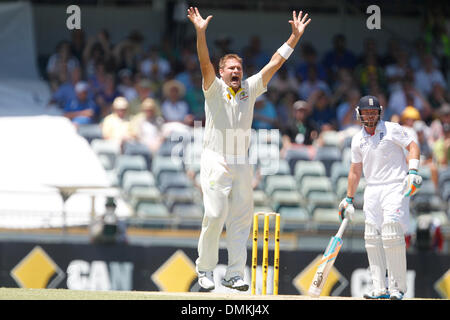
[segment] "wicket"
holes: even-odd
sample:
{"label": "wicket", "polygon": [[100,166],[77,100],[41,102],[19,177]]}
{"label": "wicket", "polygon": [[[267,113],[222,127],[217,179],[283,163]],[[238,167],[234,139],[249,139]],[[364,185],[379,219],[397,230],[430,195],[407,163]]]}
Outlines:
{"label": "wicket", "polygon": [[252,263],[252,269],[251,292],[252,296],[256,294],[256,272],[258,261],[257,262],[258,248],[258,219],[260,215],[264,215],[264,233],[262,269],[263,273],[262,282],[262,294],[267,295],[267,280],[269,260],[269,230],[270,216],[275,216],[275,234],[274,263],[273,286],[273,295],[278,295],[279,277],[279,256],[280,234],[280,214],[273,212],[267,213],[259,212],[254,214],[253,227]]}

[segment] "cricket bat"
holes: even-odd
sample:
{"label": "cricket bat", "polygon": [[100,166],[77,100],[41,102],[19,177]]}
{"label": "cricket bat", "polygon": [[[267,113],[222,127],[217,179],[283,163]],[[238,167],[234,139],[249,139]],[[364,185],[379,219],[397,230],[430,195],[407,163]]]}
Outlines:
{"label": "cricket bat", "polygon": [[330,271],[336,259],[340,249],[343,243],[342,236],[348,223],[348,218],[344,218],[342,222],[336,235],[330,239],[330,241],[327,247],[321,260],[309,289],[309,295],[314,297],[318,297],[321,293]]}

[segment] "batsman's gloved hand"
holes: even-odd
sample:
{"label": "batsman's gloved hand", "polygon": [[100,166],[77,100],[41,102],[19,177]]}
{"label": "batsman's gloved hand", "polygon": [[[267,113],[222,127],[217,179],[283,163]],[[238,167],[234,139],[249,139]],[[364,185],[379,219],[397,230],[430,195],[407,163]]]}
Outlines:
{"label": "batsman's gloved hand", "polygon": [[404,197],[409,197],[417,193],[421,186],[422,182],[422,178],[418,173],[416,170],[409,170],[408,174],[405,178],[403,183]]}
{"label": "batsman's gloved hand", "polygon": [[344,219],[345,218],[349,218],[347,219],[352,220],[355,209],[354,208],[353,202],[353,198],[347,197],[340,202],[339,207],[339,216],[341,223]]}

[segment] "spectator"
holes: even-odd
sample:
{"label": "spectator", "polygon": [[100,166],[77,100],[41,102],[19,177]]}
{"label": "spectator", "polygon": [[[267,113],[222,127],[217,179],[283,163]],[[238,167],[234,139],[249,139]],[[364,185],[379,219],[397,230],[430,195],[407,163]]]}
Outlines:
{"label": "spectator", "polygon": [[71,44],[70,42],[71,51],[73,55],[79,62],[83,62],[83,52],[86,44],[85,41],[85,34],[83,30],[81,29],[73,29],[71,33]]}
{"label": "spectator", "polygon": [[442,127],[443,127],[443,131],[444,135],[435,142],[433,146],[433,155],[436,161],[437,165],[439,169],[446,168],[448,165],[450,158],[450,125],[449,123],[445,123]]}
{"label": "spectator", "polygon": [[423,59],[422,68],[415,73],[415,87],[425,96],[429,96],[432,92],[432,87],[434,83],[439,83],[445,90],[446,86],[446,82],[443,75],[441,71],[434,66],[433,61],[433,56],[430,54],[426,54]]}
{"label": "spectator", "polygon": [[85,74],[87,78],[92,77],[96,72],[98,63],[102,62],[105,65],[109,66],[110,62],[113,58],[112,51],[112,46],[109,39],[109,34],[106,30],[102,30],[94,37],[90,37],[84,49],[83,54],[83,62],[85,69]]}
{"label": "spectator", "polygon": [[161,116],[157,116],[157,112],[159,108],[155,99],[150,98],[146,98],[142,103],[141,113],[138,114],[132,118],[131,123],[133,135],[137,141],[147,146],[153,154],[156,154],[164,140],[164,139],[161,133],[161,127],[164,122]]}
{"label": "spectator", "polygon": [[[52,91],[56,91],[60,84],[64,83],[67,79],[67,76],[71,74],[74,69],[80,66],[79,61],[72,55],[70,47],[70,43],[66,41],[61,41],[58,45],[55,53],[51,55],[48,61],[46,69],[47,74],[50,84]],[[64,75],[64,79],[60,78]]]}
{"label": "spectator", "polygon": [[439,117],[432,121],[431,125],[430,126],[430,131],[431,133],[429,139],[430,144],[434,144],[434,142],[444,137],[444,133],[443,126],[446,124],[450,124],[450,104],[444,103],[440,108],[438,112]]}
{"label": "spectator", "polygon": [[185,59],[184,67],[186,68],[181,72],[179,73],[175,76],[175,79],[181,82],[185,87],[188,92],[194,85],[193,84],[193,76],[197,74],[198,74],[198,65],[197,58],[194,56],[190,56]]}
{"label": "spectator", "polygon": [[98,121],[99,109],[92,98],[89,98],[88,91],[89,87],[86,82],[81,81],[76,84],[75,88],[76,98],[69,101],[64,108],[64,116],[70,119],[76,126],[81,125],[94,123]]}
{"label": "spectator", "polygon": [[170,80],[165,83],[163,87],[163,91],[164,99],[161,108],[162,114],[166,122],[179,122],[183,123],[187,125],[193,125],[193,116],[189,112],[189,107],[186,101],[183,99],[185,94],[185,88],[182,83],[176,80]]}
{"label": "spectator", "polygon": [[330,93],[330,102],[333,106],[338,104],[342,102],[345,98],[345,96],[349,90],[357,87],[357,84],[354,78],[352,71],[348,69],[344,68],[340,68],[338,71],[337,78],[332,89]]}
{"label": "spectator", "polygon": [[293,119],[289,121],[289,127],[286,134],[290,135],[291,141],[295,141],[296,144],[302,145],[312,145],[314,140],[317,138],[319,129],[316,123],[312,120],[310,116],[311,110],[310,110],[306,101],[298,100],[293,105]]}
{"label": "spectator", "polygon": [[274,90],[268,89],[267,95],[271,101],[276,102],[276,110],[278,117],[279,128],[283,131],[287,127],[289,122],[293,120],[292,119],[294,114],[294,110],[293,106],[296,101],[300,99],[296,92],[297,90],[293,91],[289,91],[283,94],[277,101],[270,98]]}
{"label": "spectator", "polygon": [[408,106],[412,106],[417,109],[418,109],[421,114],[422,119],[426,121],[431,114],[431,107],[429,103],[423,95],[413,86],[412,78],[408,76],[402,79],[400,88],[391,94],[390,99],[389,97],[388,107],[393,115],[400,116],[407,105]]}
{"label": "spectator", "polygon": [[130,122],[126,114],[129,102],[123,97],[119,96],[120,97],[115,98],[112,105],[113,112],[104,118],[101,124],[102,132],[104,139],[116,141],[121,147],[124,142],[132,139],[131,131],[130,126]]}
{"label": "spectator", "polygon": [[189,106],[189,112],[194,116],[194,120],[198,120],[203,122],[205,121],[204,96],[202,85],[202,78],[200,73],[192,74],[192,80],[193,86],[189,89],[186,90],[186,94],[185,99]]}
{"label": "spectator", "polygon": [[97,95],[100,91],[104,90],[104,88],[106,80],[106,71],[105,64],[103,60],[98,60],[95,65],[95,69],[94,73],[89,76],[88,75],[88,80],[90,87],[95,95]]}
{"label": "spectator", "polygon": [[147,98],[154,98],[153,87],[153,83],[149,80],[144,78],[137,82],[136,87],[137,97],[134,99],[130,101],[130,105],[128,111],[128,115],[131,116],[138,114],[141,110],[141,103]]}
{"label": "spectator", "polygon": [[116,87],[115,78],[114,74],[109,73],[105,75],[104,86],[100,89],[96,97],[96,102],[100,109],[102,118],[106,116],[111,113],[111,106],[113,102],[116,98],[120,96],[120,94]]}
{"label": "spectator", "polygon": [[323,65],[318,61],[317,52],[315,48],[313,47],[311,43],[303,43],[301,50],[302,62],[297,65],[296,70],[296,75],[299,80],[302,81],[306,80],[308,76],[308,72],[310,65],[316,68],[319,79],[323,81],[327,81],[327,74],[325,69]]}
{"label": "spectator", "polygon": [[143,50],[142,45],[144,38],[140,32],[136,31],[131,31],[127,38],[118,43],[113,49],[112,52],[118,69],[128,69],[135,73],[138,69],[138,62],[143,54]]}
{"label": "spectator", "polygon": [[357,61],[355,55],[351,51],[347,49],[346,44],[346,37],[342,34],[336,34],[333,38],[333,49],[326,53],[323,60],[323,64],[327,71],[328,75],[327,77],[329,81],[333,81],[336,78],[338,70],[341,68],[345,68],[353,70],[355,68]]}
{"label": "spectator", "polygon": [[316,124],[319,129],[319,133],[330,130],[337,130],[336,115],[336,111],[334,107],[330,103],[330,99],[326,92],[322,90],[317,90],[312,93],[307,101],[308,105],[311,110],[311,118]]}
{"label": "spectator", "polygon": [[152,80],[159,82],[165,81],[167,77],[171,71],[171,67],[168,61],[159,55],[159,51],[157,46],[150,46],[148,53],[145,58],[141,61],[139,66],[139,70],[142,74],[144,76]]}
{"label": "spectator", "polygon": [[376,40],[373,38],[369,37],[364,39],[364,43],[363,52],[358,58],[357,64],[361,65],[367,62],[369,56],[374,58],[374,64],[380,66],[382,65],[382,59],[380,55],[378,53],[378,46]]}
{"label": "spectator", "polygon": [[[261,39],[259,35],[254,35],[250,37],[248,46],[243,49],[243,60],[246,61],[246,64],[254,66],[258,70],[262,69],[269,61],[270,57],[261,47]],[[247,73],[250,74],[252,73]]]}
{"label": "spectator", "polygon": [[408,62],[408,56],[407,52],[403,49],[399,49],[395,54],[395,63],[389,64],[385,69],[385,73],[388,85],[388,93],[392,93],[400,89],[402,85],[402,79],[408,76],[411,71]]}
{"label": "spectator", "polygon": [[81,69],[78,67],[73,69],[72,73],[70,75],[70,79],[64,83],[59,86],[57,90],[53,94],[51,99],[48,104],[56,103],[59,108],[63,109],[68,102],[76,98],[75,86],[81,79]]}
{"label": "spectator", "polygon": [[310,94],[317,90],[321,90],[327,93],[328,94],[332,93],[331,92],[326,82],[321,80],[318,78],[317,69],[315,66],[311,65],[308,68],[308,75],[306,79],[300,85],[298,90],[300,98],[304,100],[308,100]]}
{"label": "spectator", "polygon": [[268,85],[268,89],[272,89],[277,91],[279,95],[282,95],[289,91],[295,91],[299,88],[299,83],[297,79],[292,75],[291,75],[290,71],[285,64],[278,70],[278,71],[271,80]]}
{"label": "spectator", "polygon": [[381,66],[378,61],[379,61],[375,53],[368,52],[364,57],[365,59],[357,66],[355,71],[356,77],[360,85],[363,95],[374,94],[373,91],[386,91],[387,87],[384,69]]}
{"label": "spectator", "polygon": [[138,94],[136,90],[135,85],[133,81],[133,75],[131,70],[127,69],[121,69],[118,73],[119,83],[117,87],[117,91],[118,90],[120,95],[124,96],[128,101],[132,101],[138,97]]}
{"label": "spectator", "polygon": [[[420,114],[418,110],[412,106],[407,106],[403,111],[400,118],[400,123],[411,137],[413,137],[413,141],[419,144],[417,134],[414,128],[414,123],[421,120],[421,118]],[[407,153],[406,149],[404,151]]]}
{"label": "spectator", "polygon": [[435,119],[439,117],[439,109],[443,104],[450,103],[450,96],[448,91],[438,82],[433,82],[432,85],[432,90],[430,95],[429,96],[429,100],[432,111],[432,119]]}
{"label": "spectator", "polygon": [[216,57],[221,57],[229,53],[232,53],[233,50],[230,47],[233,40],[228,35],[222,34],[214,41],[215,46],[217,49],[213,51],[213,55]]}
{"label": "spectator", "polygon": [[357,106],[361,97],[359,90],[355,89],[351,89],[346,92],[345,97],[345,101],[338,105],[336,112],[338,128],[340,130],[344,130],[352,126],[360,126],[360,124],[356,117],[355,107]]}
{"label": "spectator", "polygon": [[431,175],[431,179],[433,182],[437,191],[439,186],[438,179],[438,168],[436,164],[433,160],[433,152],[429,140],[430,129],[425,122],[420,120],[416,120],[413,125],[413,129],[414,129],[417,136],[421,156],[420,158],[421,166],[430,168]]}
{"label": "spectator", "polygon": [[252,128],[257,129],[255,130],[262,129],[272,129],[277,128],[277,114],[274,105],[270,101],[266,99],[264,95],[260,95],[255,101],[253,119]]}

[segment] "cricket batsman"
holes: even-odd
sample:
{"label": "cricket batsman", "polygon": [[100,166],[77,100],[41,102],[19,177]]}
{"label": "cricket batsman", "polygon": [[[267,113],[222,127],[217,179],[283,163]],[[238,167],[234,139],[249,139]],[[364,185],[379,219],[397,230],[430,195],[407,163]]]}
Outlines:
{"label": "cricket batsman", "polygon": [[[352,138],[351,149],[351,164],[348,179],[347,197],[340,203],[339,210],[343,209],[341,219],[346,216],[350,218],[354,212],[353,200],[362,172],[368,182],[364,192],[364,202],[363,209],[365,217],[365,230],[364,237],[373,285],[373,290],[363,296],[368,299],[382,299],[401,300],[406,292],[406,255],[405,234],[409,222],[409,201],[411,196],[418,191],[422,182],[422,176],[418,175],[420,151],[419,147],[403,127],[396,123],[380,120],[382,109],[376,97],[372,96],[363,96],[356,107],[357,116],[362,125],[361,130]],[[404,147],[409,152],[408,161],[403,151]],[[389,278],[386,284],[386,269]]]}
{"label": "cricket batsman", "polygon": [[187,12],[188,18],[195,27],[197,40],[197,50],[202,77],[202,86],[205,98],[205,127],[201,160],[200,180],[205,210],[198,245],[198,257],[196,264],[199,285],[204,289],[209,291],[215,288],[213,272],[218,262],[219,240],[225,224],[227,232],[226,241],[228,256],[228,265],[221,285],[246,292],[250,286],[243,279],[247,256],[247,246],[253,214],[253,196],[252,181],[253,169],[247,159],[255,99],[267,91],[267,84],[275,73],[290,56],[311,20],[307,19],[308,14],[303,15],[301,10],[298,16],[294,10],[290,22],[292,32],[289,38],[274,54],[269,62],[256,74],[244,80],[242,60],[237,54],[227,54],[219,60],[219,72],[220,78],[216,77],[216,72],[210,60],[206,38],[206,29],[213,16],[203,19],[197,8],[190,7]]}

